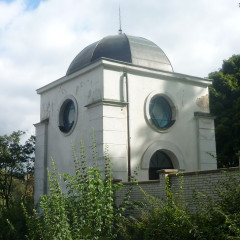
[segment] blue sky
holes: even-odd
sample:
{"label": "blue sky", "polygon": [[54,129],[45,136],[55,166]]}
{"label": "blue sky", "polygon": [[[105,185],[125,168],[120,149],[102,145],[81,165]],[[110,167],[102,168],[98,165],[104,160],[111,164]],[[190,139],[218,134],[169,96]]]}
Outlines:
{"label": "blue sky", "polygon": [[65,75],[68,67],[74,57],[86,46],[108,35],[117,34],[119,26],[118,17],[118,7],[120,2],[121,7],[123,32],[131,35],[144,37],[154,42],[163,49],[173,66],[175,72],[202,77],[207,77],[208,73],[218,70],[221,66],[223,60],[240,53],[240,33],[239,29],[240,19],[239,0],[200,0],[196,1],[190,0],[150,0],[146,1],[130,0],[48,0],[41,1],[36,0],[0,0],[0,113],[0,135],[8,134],[15,130],[23,130],[34,134],[33,124],[39,122],[40,118],[39,109],[40,102],[35,90]]}
{"label": "blue sky", "polygon": [[[26,5],[26,10],[31,10],[35,9],[39,6],[40,2],[46,1],[48,0],[26,0],[24,1]],[[13,2],[17,0],[0,0],[0,2],[12,3]]]}

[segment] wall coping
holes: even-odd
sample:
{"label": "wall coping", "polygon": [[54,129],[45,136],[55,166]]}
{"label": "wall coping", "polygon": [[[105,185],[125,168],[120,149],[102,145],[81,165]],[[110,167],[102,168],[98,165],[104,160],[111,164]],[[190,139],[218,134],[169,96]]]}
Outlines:
{"label": "wall coping", "polygon": [[128,182],[122,182],[123,185],[127,185],[142,184],[149,184],[156,183],[160,183],[160,182],[159,178],[158,180],[150,180],[142,181]]}
{"label": "wall coping", "polygon": [[168,174],[176,174],[180,171],[177,169],[160,169],[162,170],[158,170],[157,173],[161,174],[165,174],[163,173]]}
{"label": "wall coping", "polygon": [[39,122],[35,124],[32,124],[36,127],[43,124],[48,124],[49,122],[49,118],[46,118],[44,119]]}
{"label": "wall coping", "polygon": [[203,112],[194,112],[194,116],[197,118],[207,118],[214,119],[217,118],[213,115],[209,113]]}
{"label": "wall coping", "polygon": [[[222,168],[211,170],[203,170],[188,172],[180,172],[176,169],[164,169],[157,171],[161,174],[166,173],[164,174],[168,174],[169,177],[173,177],[179,175],[183,176],[194,175],[198,175],[214,173],[224,172],[228,172],[239,171],[240,173],[240,168],[238,167],[232,167],[228,168]],[[122,182],[123,185],[128,185],[141,184],[145,184],[160,183],[160,182],[159,178],[158,180],[150,180],[142,181],[126,182]],[[173,171],[174,170],[176,171]],[[176,173],[173,173],[174,172]]]}
{"label": "wall coping", "polygon": [[183,172],[173,173],[169,173],[168,176],[172,176],[176,175],[175,176],[180,174],[181,175],[187,176],[188,175],[198,175],[207,174],[214,173],[236,171],[240,171],[240,168],[238,167],[231,167],[229,168],[221,168],[210,170],[203,170],[188,172]]}
{"label": "wall coping", "polygon": [[123,107],[129,104],[127,103],[129,102],[115,100],[111,99],[106,99],[102,98],[104,99],[99,99],[95,101],[84,106],[84,107],[91,108],[96,106],[103,105],[114,106]]}

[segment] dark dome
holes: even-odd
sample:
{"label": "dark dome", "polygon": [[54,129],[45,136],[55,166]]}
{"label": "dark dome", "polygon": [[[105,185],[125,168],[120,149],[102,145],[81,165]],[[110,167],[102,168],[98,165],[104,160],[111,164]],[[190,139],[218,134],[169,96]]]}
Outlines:
{"label": "dark dome", "polygon": [[81,69],[85,66],[93,62],[98,59],[102,58],[106,58],[129,63],[135,65],[160,70],[173,72],[171,64],[164,52],[157,45],[150,41],[144,38],[131,36],[124,34],[120,34],[118,35],[108,36],[97,42],[91,44],[82,50],[74,59],[70,65],[67,71],[66,75],[69,75]]}

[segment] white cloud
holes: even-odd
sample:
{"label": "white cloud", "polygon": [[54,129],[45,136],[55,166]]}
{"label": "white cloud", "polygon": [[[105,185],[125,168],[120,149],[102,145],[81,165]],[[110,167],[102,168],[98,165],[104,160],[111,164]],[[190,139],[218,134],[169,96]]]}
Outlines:
{"label": "white cloud", "polygon": [[0,31],[3,27],[4,28],[13,21],[20,15],[24,8],[24,5],[22,1],[15,1],[11,3],[4,2],[0,2]]}
{"label": "white cloud", "polygon": [[240,36],[239,28],[240,16],[240,9],[236,0],[201,0],[197,1],[187,0],[171,0],[167,1],[151,0],[146,1],[128,0],[100,0],[96,1],[84,0],[50,0],[41,2],[37,8],[33,9],[27,7],[28,0],[16,0],[10,3],[0,2],[0,102],[0,135],[17,130],[25,130],[32,129],[32,124],[39,121],[39,98],[36,94],[35,90],[40,87],[63,76],[71,62],[81,49],[91,43],[111,34],[117,34],[119,25],[118,18],[118,5],[121,4],[122,22],[123,31],[128,34],[145,37],[159,45],[168,56],[176,72],[205,77],[212,71],[218,70],[221,66],[222,60],[240,52],[239,40]]}

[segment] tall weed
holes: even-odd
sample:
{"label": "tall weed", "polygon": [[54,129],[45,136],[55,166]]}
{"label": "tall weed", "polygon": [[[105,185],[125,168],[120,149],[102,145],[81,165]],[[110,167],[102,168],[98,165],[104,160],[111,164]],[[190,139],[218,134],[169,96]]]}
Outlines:
{"label": "tall weed", "polygon": [[[59,175],[54,161],[52,161],[52,171],[48,173],[50,195],[42,195],[40,202],[41,213],[29,216],[25,210],[29,232],[28,239],[60,239],[64,240],[77,239],[116,239],[116,222],[119,215],[114,206],[114,192],[121,187],[121,184],[113,184],[112,168],[110,159],[108,155],[108,150],[106,150],[104,159],[105,165],[105,169],[103,174],[97,167],[98,161],[96,147],[96,142],[93,146],[93,151],[94,167],[87,167],[87,163],[84,145],[81,141],[80,148],[80,154],[78,155],[73,145],[73,154],[75,169],[75,175],[73,176],[66,174]],[[61,189],[61,179],[66,183],[66,193]]]}

